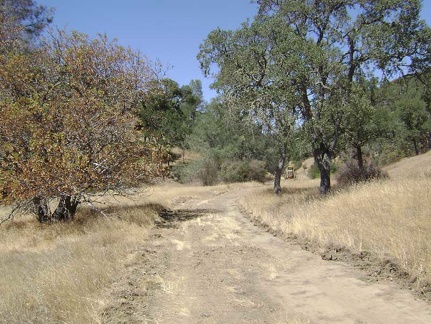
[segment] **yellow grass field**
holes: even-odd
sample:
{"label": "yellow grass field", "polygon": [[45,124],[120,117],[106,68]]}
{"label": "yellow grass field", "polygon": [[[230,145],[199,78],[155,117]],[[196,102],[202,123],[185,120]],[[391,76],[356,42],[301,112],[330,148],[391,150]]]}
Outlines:
{"label": "yellow grass field", "polygon": [[285,189],[283,195],[274,196],[269,188],[255,190],[253,194],[240,200],[243,206],[255,220],[265,223],[273,229],[298,236],[317,243],[323,249],[329,247],[346,247],[354,252],[369,251],[377,254],[383,259],[390,259],[397,263],[404,271],[408,272],[411,280],[416,282],[418,288],[431,281],[431,152],[401,161],[386,168],[391,178],[385,181],[362,184],[340,192],[336,192],[323,198],[318,195],[316,189],[318,181],[305,180],[284,182]]}

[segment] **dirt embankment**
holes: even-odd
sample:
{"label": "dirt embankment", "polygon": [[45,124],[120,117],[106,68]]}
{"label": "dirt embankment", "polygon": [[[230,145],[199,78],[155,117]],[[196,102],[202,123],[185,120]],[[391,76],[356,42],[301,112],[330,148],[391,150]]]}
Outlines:
{"label": "dirt embankment", "polygon": [[364,273],[343,263],[325,261],[318,255],[305,251],[295,244],[290,244],[254,225],[240,210],[236,201],[242,192],[232,190],[227,192],[202,199],[179,199],[175,211],[162,214],[163,220],[128,265],[126,270],[112,288],[110,305],[105,308],[101,318],[104,323],[409,323],[431,323],[431,307],[429,303],[415,299],[411,293],[390,282],[367,282],[359,279]]}

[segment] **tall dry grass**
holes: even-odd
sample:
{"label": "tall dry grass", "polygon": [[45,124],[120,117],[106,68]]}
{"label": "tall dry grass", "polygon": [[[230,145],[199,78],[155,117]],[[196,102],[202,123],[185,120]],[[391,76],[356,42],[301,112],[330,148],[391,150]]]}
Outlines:
{"label": "tall dry grass", "polygon": [[157,211],[158,205],[133,205],[123,206],[115,204],[105,211],[111,215],[106,217],[91,210],[82,210],[73,223],[59,223],[48,225],[38,224],[32,217],[21,217],[12,222],[3,224],[0,229],[0,323],[97,323],[99,319],[98,314],[106,301],[104,292],[108,288],[127,262],[136,252],[158,215]]}
{"label": "tall dry grass", "polygon": [[367,251],[376,253],[383,259],[389,258],[395,262],[413,278],[417,279],[418,286],[431,281],[431,152],[418,157],[404,160],[389,168],[390,180],[366,183],[321,198],[313,187],[318,183],[299,181],[290,181],[285,183],[287,188],[282,196],[274,196],[269,189],[257,189],[252,195],[242,199],[241,204],[256,219],[265,223],[275,230],[280,230],[285,233],[292,234],[317,242],[321,247],[335,246],[348,248],[353,251]]}

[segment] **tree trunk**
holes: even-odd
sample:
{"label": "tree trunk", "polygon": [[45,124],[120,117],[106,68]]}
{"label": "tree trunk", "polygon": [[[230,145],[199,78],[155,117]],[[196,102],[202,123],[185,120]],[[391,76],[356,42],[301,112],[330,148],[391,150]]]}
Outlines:
{"label": "tree trunk", "polygon": [[420,151],[419,153],[419,148],[417,142],[417,140],[415,139],[413,139],[413,143],[415,152],[415,155],[419,155]]}
{"label": "tree trunk", "polygon": [[76,197],[66,196],[65,203],[65,205],[69,212],[70,218],[72,221],[76,213],[77,208],[80,202],[78,198]]}
{"label": "tree trunk", "polygon": [[360,145],[356,146],[356,152],[358,164],[358,167],[362,172],[364,169],[363,156],[362,149]]}
{"label": "tree trunk", "polygon": [[330,180],[330,170],[331,154],[321,145],[321,149],[314,149],[313,152],[314,159],[319,169],[320,173],[320,185],[319,189],[321,194],[325,194],[329,192],[331,187]]}
{"label": "tree trunk", "polygon": [[45,198],[39,197],[34,197],[33,199],[34,211],[33,209],[34,212],[37,216],[37,218],[40,223],[49,222],[50,220],[49,209]]}
{"label": "tree trunk", "polygon": [[79,201],[76,197],[72,197],[68,195],[62,195],[60,198],[59,204],[58,205],[52,216],[53,221],[54,220],[61,221],[68,221],[73,219],[76,212],[77,207],[79,203]]}
{"label": "tree trunk", "polygon": [[282,173],[286,159],[286,155],[282,155],[280,158],[278,163],[276,167],[274,179],[274,192],[275,194],[279,194],[281,191],[281,179]]}

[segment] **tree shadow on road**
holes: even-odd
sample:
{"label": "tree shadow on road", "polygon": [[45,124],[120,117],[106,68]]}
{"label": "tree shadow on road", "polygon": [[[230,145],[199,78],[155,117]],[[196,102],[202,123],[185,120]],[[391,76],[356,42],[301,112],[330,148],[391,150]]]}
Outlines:
{"label": "tree shadow on road", "polygon": [[160,210],[159,215],[162,220],[156,223],[158,227],[168,228],[177,227],[178,223],[191,220],[205,215],[214,213],[218,212],[217,210],[207,209],[183,209],[169,210],[165,209],[161,211]]}

